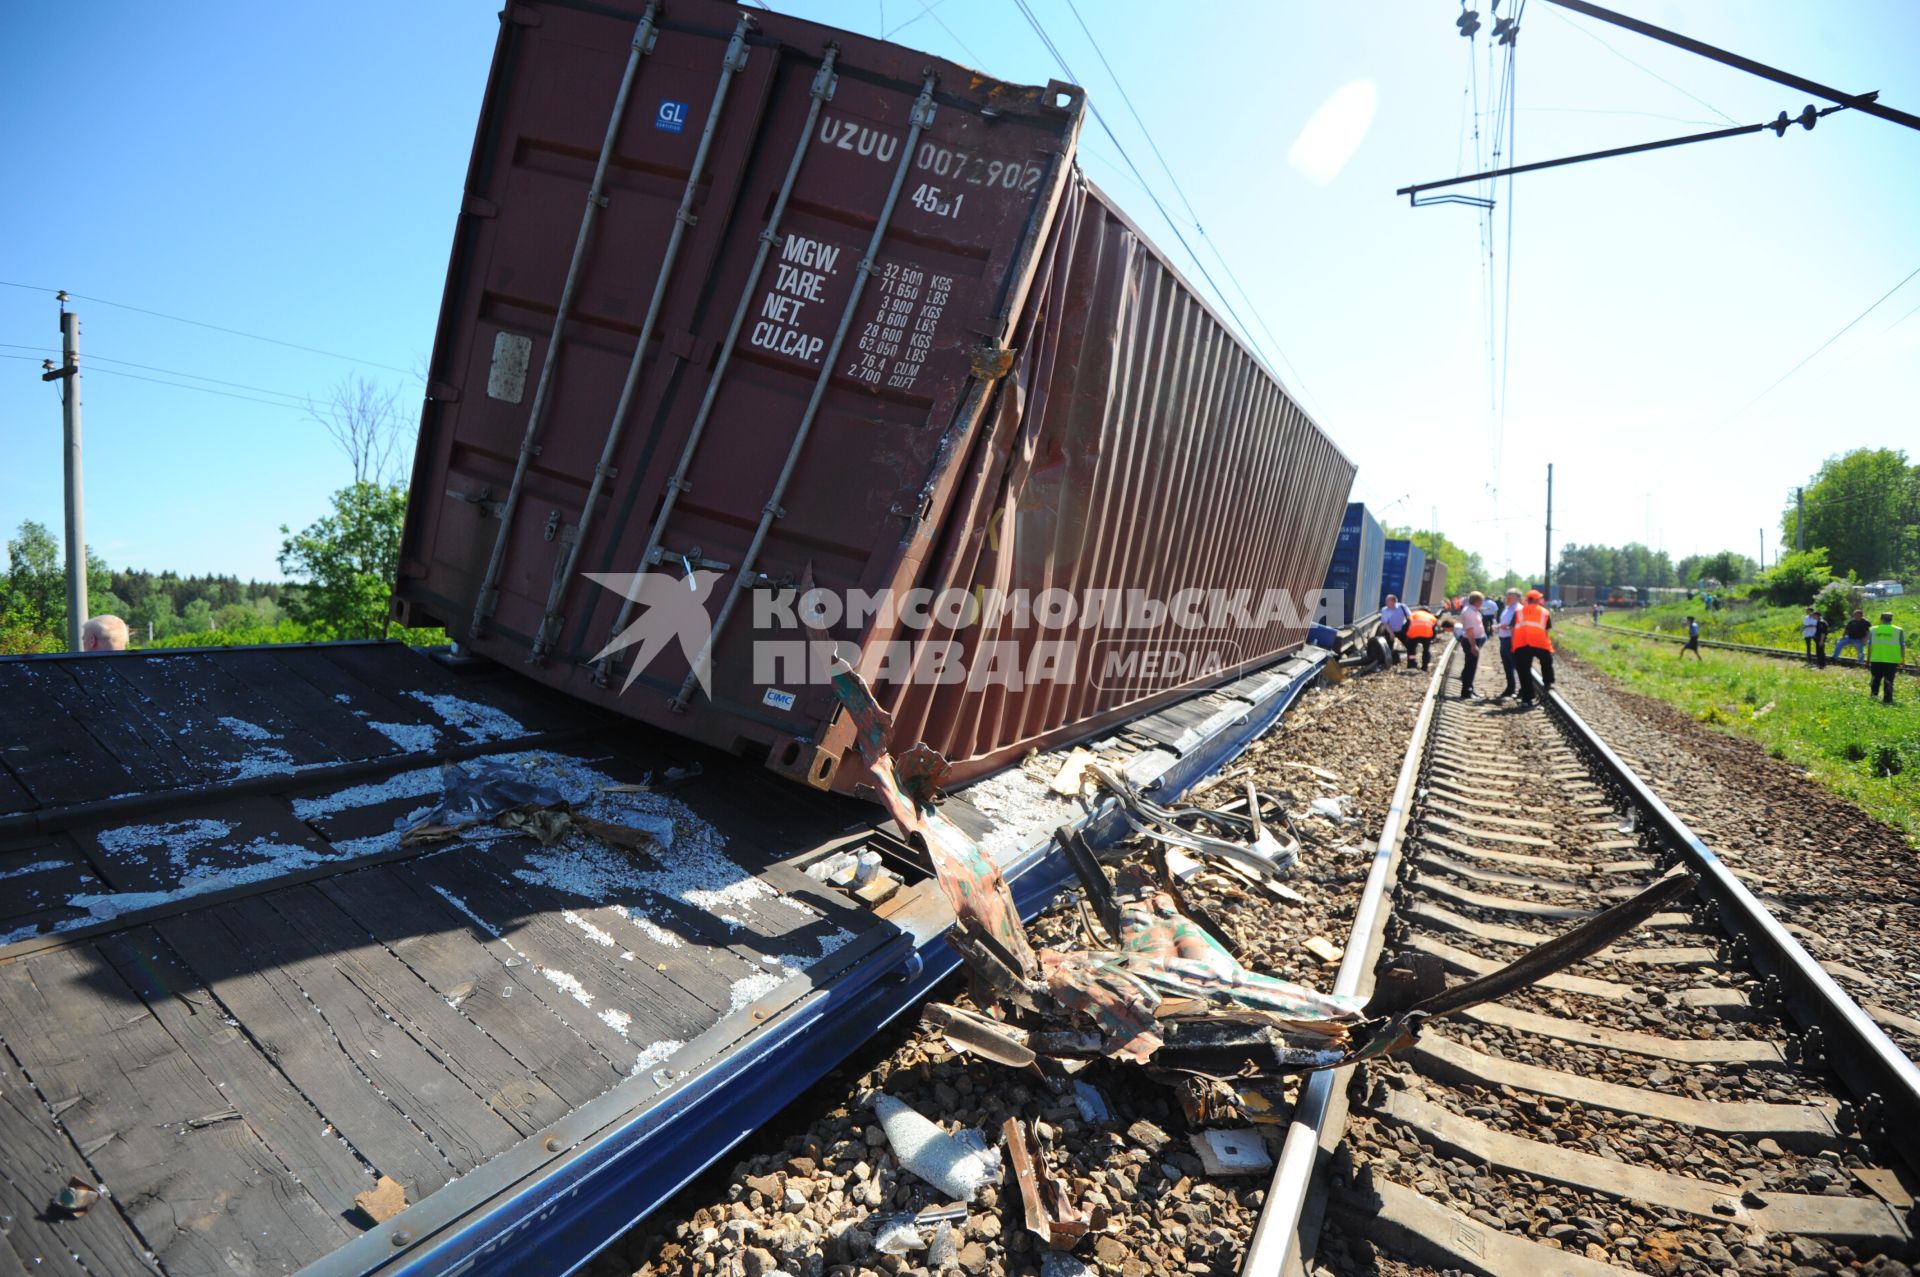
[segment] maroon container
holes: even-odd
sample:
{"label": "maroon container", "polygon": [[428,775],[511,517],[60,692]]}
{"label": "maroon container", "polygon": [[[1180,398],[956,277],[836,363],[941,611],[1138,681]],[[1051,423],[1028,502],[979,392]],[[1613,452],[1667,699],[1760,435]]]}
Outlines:
{"label": "maroon container", "polygon": [[[1076,737],[1281,654],[1301,641],[1347,497],[1354,468],[1156,251],[1073,167],[1083,96],[1071,85],[1011,86],[925,54],[772,13],[680,0],[670,9],[513,3],[504,15],[449,271],[418,450],[395,611],[408,624],[442,623],[463,643],[563,690],[824,786],[854,792],[866,777],[826,680],[830,648],[861,661],[897,719],[896,745],[923,740],[953,763],[952,784],[996,768],[1028,748]],[[1248,591],[1249,607],[1170,610],[1182,590]],[[889,601],[871,615],[847,612],[863,598]],[[640,646],[605,652],[623,632]]]}

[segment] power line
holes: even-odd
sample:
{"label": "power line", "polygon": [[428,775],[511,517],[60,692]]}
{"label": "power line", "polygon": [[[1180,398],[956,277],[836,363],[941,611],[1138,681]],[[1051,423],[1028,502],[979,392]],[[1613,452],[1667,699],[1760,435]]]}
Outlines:
{"label": "power line", "polygon": [[1073,0],[1067,0],[1068,7],[1086,37],[1190,217],[1196,232],[1211,248],[1215,258],[1274,350],[1293,374],[1304,395],[1312,397],[1301,374],[1286,355],[1282,346],[1220,249],[1206,232],[1195,209],[1121,81]]}
{"label": "power line", "polygon": [[[1494,452],[1494,474],[1497,485],[1502,461],[1510,375],[1511,304],[1514,267],[1513,242],[1514,206],[1513,177],[1509,174],[1504,208],[1506,228],[1504,290],[1501,311],[1502,336],[1500,360],[1501,364],[1500,393]],[[1517,40],[1508,44],[1507,67],[1507,155],[1510,162],[1514,158],[1517,129],[1517,111],[1514,106],[1514,98],[1517,93]],[[1526,0],[1521,0],[1513,18],[1512,34],[1517,37],[1519,25],[1526,9]]]}
{"label": "power line", "polygon": [[[174,315],[94,296],[69,293],[70,299],[111,307],[279,346],[409,376],[415,375],[411,370],[363,358],[181,316]],[[0,285],[24,290],[56,294],[59,290],[10,281],[0,280]]]}
{"label": "power line", "polygon": [[1647,67],[1621,51],[1601,36],[1553,9],[1549,8],[1548,12],[1568,26],[1600,44],[1617,57],[1711,111],[1727,122],[1737,124],[1737,120],[1717,107]]}
{"label": "power line", "polygon": [[1674,116],[1666,114],[1617,108],[1589,108],[1530,106],[1511,109],[1530,112],[1588,114],[1614,116],[1628,116],[1674,122],[1690,125],[1705,125],[1713,122],[1687,117]]}
{"label": "power line", "polygon": [[[243,383],[237,383],[177,369],[148,365],[89,352],[86,359],[89,371],[113,371],[94,367],[101,362],[198,381],[289,399],[304,407],[310,403],[311,396]],[[5,343],[0,343],[1,348],[44,351],[50,354],[56,353],[50,347]]]}
{"label": "power line", "polygon": [[[1088,107],[1095,121],[1119,152],[1127,167],[1146,191],[1151,202],[1172,231],[1177,241],[1240,331],[1249,348],[1257,353],[1261,350],[1259,344],[1254,338],[1251,329],[1235,309],[1225,291],[1213,277],[1203,261],[1195,251],[1159,196],[1148,183],[1129,153],[1098,107],[1089,98]],[[1013,0],[1035,32],[1043,45],[1056,61],[1069,79],[1077,83],[1084,83],[1073,70],[1062,52],[1050,37],[1030,7],[1027,0]],[[1292,373],[1303,396],[1310,399],[1315,398],[1296,368],[1275,339],[1272,343],[1274,352]],[[1221,257],[1222,269],[1234,283],[1245,300],[1247,294]],[[1206,234],[1195,218],[1195,229],[1204,239]],[[1115,84],[1122,97],[1127,98],[1124,90],[1115,76]],[[1249,310],[1253,310],[1252,303],[1248,301]],[[1178,191],[1177,179],[1174,184]],[[1273,337],[1268,329],[1268,337]],[[1216,246],[1215,253],[1220,256]],[[1112,75],[1111,66],[1108,73]]]}
{"label": "power line", "polygon": [[86,371],[93,375],[105,375],[126,378],[211,395],[250,402],[292,411],[307,412],[305,406],[232,393],[210,387],[192,385],[106,368],[92,367]]}
{"label": "power line", "polygon": [[[170,381],[122,371],[117,369],[89,366],[84,369],[85,375],[102,375],[120,377],[212,395],[251,402],[292,411],[307,412],[305,406],[243,395],[208,387]],[[0,357],[9,358],[30,359],[30,356],[9,356]]]}
{"label": "power line", "polygon": [[922,0],[922,10],[897,24],[890,30],[884,32],[882,38],[890,40],[893,35],[918,21],[924,17],[930,16],[932,9],[939,7],[946,0],[935,0],[930,4]]}
{"label": "power line", "polygon": [[920,0],[922,7],[922,13],[915,16],[911,21],[923,16],[932,17],[935,22],[955,43],[977,68],[984,65],[984,60],[967,45],[964,40],[933,11],[944,0],[935,0],[930,4],[925,0]]}
{"label": "power line", "polygon": [[1736,418],[1768,395],[1824,351],[1917,276],[1920,276],[1920,268],[1916,268],[1892,288],[1779,378],[1733,414]]}
{"label": "power line", "polygon": [[[151,366],[94,354],[89,354],[86,359],[90,365],[102,362],[206,382],[235,389],[256,391],[263,394],[282,397],[296,401],[296,406],[307,407],[310,397],[244,383],[237,383],[174,369]],[[115,371],[111,369],[91,368],[91,371]]]}

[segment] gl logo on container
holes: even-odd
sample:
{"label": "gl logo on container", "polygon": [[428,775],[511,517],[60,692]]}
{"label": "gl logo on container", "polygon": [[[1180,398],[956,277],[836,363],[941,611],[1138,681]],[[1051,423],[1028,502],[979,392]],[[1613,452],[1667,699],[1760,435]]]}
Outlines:
{"label": "gl logo on container", "polygon": [[688,108],[688,103],[663,98],[656,113],[655,129],[671,133],[681,133],[685,126]]}

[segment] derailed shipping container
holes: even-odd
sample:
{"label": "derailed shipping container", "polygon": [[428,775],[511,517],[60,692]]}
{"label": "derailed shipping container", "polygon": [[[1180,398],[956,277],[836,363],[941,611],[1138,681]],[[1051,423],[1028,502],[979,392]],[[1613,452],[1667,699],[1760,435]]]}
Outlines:
{"label": "derailed shipping container", "polygon": [[1073,166],[1083,96],[1071,85],[1012,86],[918,52],[775,14],[681,0],[670,11],[553,1],[510,6],[487,90],[435,345],[394,607],[408,624],[440,623],[469,648],[625,714],[745,754],[809,784],[854,792],[866,777],[827,679],[833,649],[858,658],[896,722],[897,745],[923,741],[952,763],[951,784],[985,773],[1033,748],[1086,734],[1279,656],[1301,643],[1354,469],[1159,253]]}
{"label": "derailed shipping container", "polygon": [[1384,607],[1386,595],[1394,595],[1410,608],[1421,603],[1420,591],[1425,561],[1424,550],[1403,538],[1388,538],[1385,543],[1383,560],[1380,604]]}
{"label": "derailed shipping container", "polygon": [[1422,571],[1421,598],[1430,608],[1438,608],[1447,602],[1447,588],[1448,568],[1445,563],[1430,559],[1425,562]]}
{"label": "derailed shipping container", "polygon": [[1325,590],[1339,598],[1339,604],[1329,610],[1329,621],[1337,627],[1347,625],[1379,610],[1385,538],[1382,526],[1360,501],[1347,505],[1325,579]]}

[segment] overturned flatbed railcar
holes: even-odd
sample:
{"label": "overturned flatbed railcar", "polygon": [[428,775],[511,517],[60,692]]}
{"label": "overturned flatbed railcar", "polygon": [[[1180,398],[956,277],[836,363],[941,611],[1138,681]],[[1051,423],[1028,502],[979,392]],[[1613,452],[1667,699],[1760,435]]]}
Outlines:
{"label": "overturned flatbed railcar", "polygon": [[1015,86],[904,48],[786,17],[699,0],[660,8],[538,0],[506,11],[452,254],[416,461],[395,611],[578,698],[750,758],[812,786],[856,793],[870,780],[828,682],[836,655],[859,665],[907,740],[925,741],[956,785],[1040,747],[1082,737],[1273,660],[1299,646],[1312,615],[1355,468],[1169,263],[1074,165],[1083,94],[1071,85]]}
{"label": "overturned flatbed railcar", "polygon": [[[744,761],[625,721],[483,663],[448,666],[394,643],[0,657],[0,1270],[55,1274],[465,1273],[528,1277],[569,1272],[928,992],[958,961],[942,937],[954,915],[903,837],[876,806],[792,787]],[[1293,659],[1134,721],[1099,745],[1137,783],[1176,795],[1262,731],[1318,673],[1318,659]],[[1024,915],[1044,907],[1068,876],[1044,839],[1081,809],[1019,772],[988,785],[1024,784],[1024,824],[961,792],[942,807],[996,857]],[[558,790],[573,813],[649,836],[639,849],[583,824],[548,843],[535,821],[432,830],[449,785],[504,776],[515,785]],[[879,851],[900,885],[875,906],[804,871],[818,857],[861,848]],[[82,1216],[56,1205],[74,1180],[103,1194]],[[358,1204],[388,1179],[392,1213]]]}

